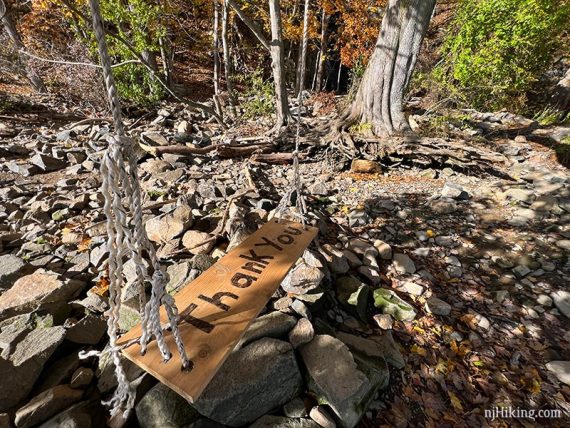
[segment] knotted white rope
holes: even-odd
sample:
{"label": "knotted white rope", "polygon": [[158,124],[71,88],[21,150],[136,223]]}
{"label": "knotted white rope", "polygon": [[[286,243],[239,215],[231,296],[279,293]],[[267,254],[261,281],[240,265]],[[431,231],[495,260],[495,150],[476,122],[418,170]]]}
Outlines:
{"label": "knotted white rope", "polygon": [[[178,327],[179,316],[174,300],[165,290],[167,278],[160,265],[153,246],[148,239],[142,220],[142,203],[137,171],[137,161],[133,148],[135,143],[126,136],[122,120],[121,108],[112,72],[112,63],[108,52],[103,24],[98,0],[90,0],[94,31],[96,38],[110,107],[115,128],[115,135],[108,139],[109,145],[101,161],[102,191],[105,199],[104,212],[107,218],[109,287],[109,300],[110,308],[107,312],[107,326],[109,338],[109,346],[106,352],[110,354],[114,365],[118,386],[113,397],[106,403],[112,407],[111,416],[123,411],[127,416],[134,403],[134,392],[130,386],[121,362],[120,351],[136,342],[140,344],[142,353],[146,352],[147,346],[154,336],[164,360],[169,360],[171,356],[162,331],[169,327],[171,329],[184,369],[191,369],[192,363],[188,360]],[[132,258],[136,268],[142,331],[141,337],[128,343],[118,346],[117,339],[122,290],[125,283],[123,261]],[[169,321],[169,326],[164,328],[160,322],[160,308],[163,304]],[[151,298],[147,301],[145,288],[148,283],[151,287]],[[143,262],[146,255],[152,275]],[[91,352],[81,355],[84,357],[96,354]]]}

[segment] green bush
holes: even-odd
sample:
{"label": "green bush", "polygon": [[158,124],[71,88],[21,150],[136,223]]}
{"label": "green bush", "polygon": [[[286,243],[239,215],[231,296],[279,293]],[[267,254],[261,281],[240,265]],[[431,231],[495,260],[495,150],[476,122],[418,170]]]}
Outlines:
{"label": "green bush", "polygon": [[274,101],[274,88],[272,82],[263,78],[263,70],[259,68],[250,74],[239,76],[238,81],[244,85],[246,89],[243,95],[245,99],[241,106],[243,110],[243,117],[247,119],[252,119],[257,117],[268,116],[273,113],[275,108]]}
{"label": "green bush", "polygon": [[442,46],[443,59],[433,72],[436,81],[440,82],[449,96],[461,104],[483,110],[497,110],[505,107],[512,111],[524,111],[528,95],[553,61],[555,54],[562,46],[562,37],[570,17],[570,3],[566,0],[461,0],[458,10]]}
{"label": "green bush", "polygon": [[[151,0],[130,0],[126,3],[122,0],[101,0],[100,4],[102,16],[105,22],[109,23],[122,39],[126,40],[139,55],[145,52],[158,52],[159,48],[158,39],[166,34],[166,27],[163,21],[162,6]],[[160,84],[143,65],[135,63],[128,63],[113,69],[118,91],[122,99],[134,102],[138,104],[149,104],[157,102],[164,97],[165,91]],[[112,37],[108,36],[107,41],[109,53],[115,63],[136,59],[134,55],[124,44]],[[72,21],[72,25],[78,38],[88,45],[91,52],[94,56],[98,56],[96,40],[89,23],[82,23],[78,27],[76,21]]]}

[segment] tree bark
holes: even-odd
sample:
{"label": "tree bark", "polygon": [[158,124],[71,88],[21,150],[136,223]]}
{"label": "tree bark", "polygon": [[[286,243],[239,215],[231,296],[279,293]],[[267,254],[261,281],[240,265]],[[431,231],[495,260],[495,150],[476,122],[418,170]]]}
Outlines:
{"label": "tree bark", "polygon": [[320,48],[318,56],[318,62],[316,78],[315,89],[317,92],[321,91],[323,82],[323,78],[327,57],[326,52],[327,54],[328,38],[329,40],[328,26],[330,19],[330,17],[323,8],[322,14],[321,29]]}
{"label": "tree bark", "polygon": [[219,4],[217,0],[214,0],[214,11],[213,34],[213,73],[214,95],[214,102],[218,114],[222,116],[222,111],[220,99],[220,90],[219,86],[220,80],[220,57],[219,52],[220,48],[219,37]]}
{"label": "tree bark", "polygon": [[310,4],[310,0],[305,0],[303,20],[303,31],[302,38],[300,46],[299,54],[299,58],[297,70],[297,75],[295,87],[295,93],[299,93],[304,88],[304,84],[306,71],[306,62],[308,42],[308,30],[309,20]]}
{"label": "tree bark", "polygon": [[24,73],[31,84],[36,91],[43,93],[48,92],[43,81],[31,67],[30,67],[28,59],[19,51],[25,51],[25,46],[11,18],[9,10],[3,0],[0,0],[0,12],[1,22],[9,37],[18,52],[18,59]]}
{"label": "tree bark", "polygon": [[389,0],[386,8],[377,42],[365,72],[354,100],[341,119],[341,126],[346,127],[357,122],[370,124],[375,135],[399,135],[410,133],[411,129],[403,111],[403,97],[412,75],[417,59],[421,43],[427,30],[435,5],[435,0]]}
{"label": "tree bark", "polygon": [[284,72],[284,59],[281,16],[280,7],[280,0],[269,0],[272,41],[270,45],[271,63],[274,81],[275,91],[276,111],[277,119],[275,124],[276,128],[286,125],[291,119],[288,104],[288,100]]}
{"label": "tree bark", "polygon": [[230,112],[234,118],[236,115],[236,101],[233,83],[233,76],[228,35],[228,30],[229,10],[227,0],[223,0],[222,11],[222,29],[221,33],[222,37],[223,61],[224,65],[224,73],[229,100],[230,108]]}

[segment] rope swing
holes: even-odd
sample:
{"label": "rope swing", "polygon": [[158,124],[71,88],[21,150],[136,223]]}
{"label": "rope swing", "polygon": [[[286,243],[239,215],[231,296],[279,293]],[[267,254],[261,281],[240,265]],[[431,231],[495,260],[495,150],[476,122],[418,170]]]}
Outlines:
{"label": "rope swing", "polygon": [[[104,207],[108,240],[109,309],[106,314],[109,345],[103,352],[94,351],[81,353],[81,357],[99,356],[103,353],[110,354],[115,370],[118,386],[113,396],[106,404],[111,407],[111,417],[123,413],[126,418],[134,405],[135,393],[130,384],[121,361],[121,351],[135,343],[141,346],[141,355],[145,355],[149,343],[154,339],[164,362],[172,358],[164,336],[164,330],[170,329],[180,357],[182,370],[192,370],[193,364],[187,356],[178,325],[179,319],[178,310],[173,297],[165,291],[167,277],[161,268],[154,248],[147,236],[143,223],[141,192],[137,171],[137,159],[134,152],[135,142],[126,135],[121,112],[121,106],[112,72],[112,63],[108,51],[100,9],[99,0],[89,0],[94,30],[110,109],[113,117],[114,133],[108,139],[108,146],[101,161],[102,191],[105,200]],[[124,262],[132,259],[136,268],[141,329],[141,336],[118,345],[119,315],[121,307],[121,293],[125,285]],[[287,210],[308,230],[305,221],[307,210],[303,195],[299,167],[299,148],[303,86],[301,82],[295,146],[293,157],[294,176],[292,186],[282,198],[276,211],[276,216],[279,220]],[[160,321],[160,310],[163,305],[169,323],[163,327]],[[147,300],[146,290],[149,285],[151,289],[151,300]],[[143,261],[148,260],[148,267]],[[295,210],[290,209],[294,203]]]}
{"label": "rope swing", "polygon": [[[154,337],[164,361],[168,361],[172,356],[166,344],[159,316],[160,306],[164,306],[173,336],[181,358],[183,369],[192,369],[192,363],[188,360],[178,327],[178,312],[172,296],[165,291],[167,277],[161,268],[153,246],[147,237],[142,218],[141,192],[137,171],[137,161],[134,151],[134,141],[126,136],[122,118],[120,102],[112,72],[111,62],[105,38],[105,33],[98,0],[89,0],[96,39],[115,132],[108,140],[108,147],[101,162],[102,190],[105,199],[104,212],[106,216],[109,279],[109,301],[110,307],[107,313],[107,327],[109,338],[109,347],[106,351],[111,355],[118,384],[115,394],[108,403],[111,407],[111,415],[114,416],[123,411],[126,417],[134,404],[135,395],[129,383],[121,362],[120,351],[132,343],[117,346],[117,336],[122,289],[125,284],[124,269],[124,260],[133,259],[137,275],[139,305],[142,333],[138,341],[143,355],[148,344]],[[150,284],[152,297],[147,301],[145,289]],[[149,261],[150,271],[143,262],[145,258]],[[92,352],[81,356],[92,356],[98,354]]]}

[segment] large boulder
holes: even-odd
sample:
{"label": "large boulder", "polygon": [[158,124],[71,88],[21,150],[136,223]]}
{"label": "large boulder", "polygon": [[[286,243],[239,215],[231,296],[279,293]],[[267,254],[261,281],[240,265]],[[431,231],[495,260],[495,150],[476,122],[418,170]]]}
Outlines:
{"label": "large boulder", "polygon": [[32,331],[17,345],[14,351],[7,359],[0,357],[0,379],[9,379],[9,382],[2,382],[0,389],[0,412],[8,409],[16,405],[28,395],[40,374],[45,363],[65,337],[65,329],[61,326],[49,328],[40,328]]}
{"label": "large boulder", "polygon": [[389,373],[383,364],[372,364],[351,353],[349,349],[342,341],[329,335],[316,335],[312,341],[299,349],[308,373],[309,381],[309,387],[317,396],[320,403],[329,405],[334,412],[341,426],[349,428],[356,426],[378,389],[386,386],[389,378]]}
{"label": "large boulder", "polygon": [[229,426],[236,427],[251,423],[260,417],[274,409],[283,405],[296,396],[302,386],[302,378],[295,357],[292,346],[286,342],[271,338],[263,338],[231,354],[199,398],[193,405],[201,414],[211,419]]}
{"label": "large boulder", "polygon": [[296,318],[279,311],[276,311],[257,318],[246,331],[238,345],[240,347],[259,339],[266,337],[279,338],[286,335],[294,328],[297,322]]}
{"label": "large boulder", "polygon": [[25,274],[24,269],[25,271],[26,263],[22,259],[14,255],[10,254],[0,255],[0,289],[6,289],[11,287],[16,280]]}

